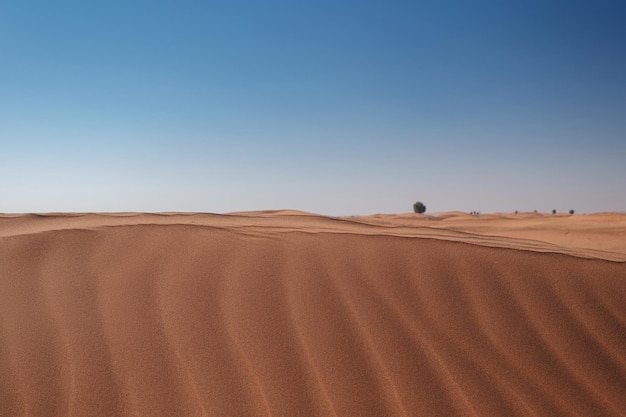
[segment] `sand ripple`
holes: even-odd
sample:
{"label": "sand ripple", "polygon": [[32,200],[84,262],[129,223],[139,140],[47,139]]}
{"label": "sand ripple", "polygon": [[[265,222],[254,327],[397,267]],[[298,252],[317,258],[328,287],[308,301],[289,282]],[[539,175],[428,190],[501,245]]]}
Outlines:
{"label": "sand ripple", "polygon": [[592,416],[626,416],[626,263],[589,256],[572,256],[573,247],[549,250],[513,239],[485,245],[445,230],[419,230],[405,224],[392,228],[296,213],[264,213],[256,221],[252,214],[242,215],[248,223],[236,223],[239,217],[190,215],[184,221],[175,215],[162,215],[160,220],[142,216],[5,217],[0,228],[0,311],[0,416]]}

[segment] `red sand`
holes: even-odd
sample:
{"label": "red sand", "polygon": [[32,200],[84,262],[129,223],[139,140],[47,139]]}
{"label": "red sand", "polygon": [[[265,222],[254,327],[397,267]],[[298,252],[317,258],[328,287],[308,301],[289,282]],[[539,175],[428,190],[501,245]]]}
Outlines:
{"label": "red sand", "polygon": [[452,213],[439,216],[393,215],[338,219],[293,212],[261,212],[226,215],[190,214],[116,214],[0,215],[0,416],[626,416],[626,216],[611,214],[580,216],[502,215],[474,216]]}

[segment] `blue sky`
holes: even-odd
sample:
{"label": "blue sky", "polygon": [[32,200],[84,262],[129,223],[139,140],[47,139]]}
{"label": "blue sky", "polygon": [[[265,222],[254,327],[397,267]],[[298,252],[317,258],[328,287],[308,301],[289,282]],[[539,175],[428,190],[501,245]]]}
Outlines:
{"label": "blue sky", "polygon": [[290,208],[335,215],[407,212],[415,200],[425,201],[429,212],[456,210],[488,212],[526,210],[626,211],[626,4],[616,1],[361,1],[343,0],[307,2],[281,1],[20,1],[0,1],[0,212],[97,211],[229,211]]}

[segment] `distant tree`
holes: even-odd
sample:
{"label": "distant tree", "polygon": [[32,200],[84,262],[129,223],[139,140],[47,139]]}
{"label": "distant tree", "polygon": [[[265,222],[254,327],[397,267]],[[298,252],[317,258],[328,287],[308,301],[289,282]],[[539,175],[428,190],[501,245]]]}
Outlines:
{"label": "distant tree", "polygon": [[515,214],[518,214],[518,210],[515,210]]}
{"label": "distant tree", "polygon": [[417,202],[413,204],[414,211],[415,213],[419,213],[420,214],[425,213],[426,209],[426,206],[421,202]]}
{"label": "distant tree", "polygon": [[573,215],[575,211],[572,209],[570,211],[569,209],[569,214],[572,215]]}
{"label": "distant tree", "polygon": [[557,211],[554,209],[552,210],[552,214],[556,214]]}

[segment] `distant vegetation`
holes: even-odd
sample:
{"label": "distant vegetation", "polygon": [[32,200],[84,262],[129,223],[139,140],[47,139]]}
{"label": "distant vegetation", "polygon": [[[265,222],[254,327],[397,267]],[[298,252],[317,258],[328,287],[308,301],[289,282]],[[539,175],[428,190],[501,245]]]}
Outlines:
{"label": "distant vegetation", "polygon": [[575,211],[572,209],[570,211],[569,209],[569,214],[572,215],[573,215]]}
{"label": "distant vegetation", "polygon": [[414,202],[413,208],[415,213],[419,213],[420,214],[425,213],[426,209],[426,206],[421,202],[416,202],[415,204]]}
{"label": "distant vegetation", "polygon": [[557,211],[555,210],[557,209],[553,209],[552,212],[552,214],[556,214]]}

